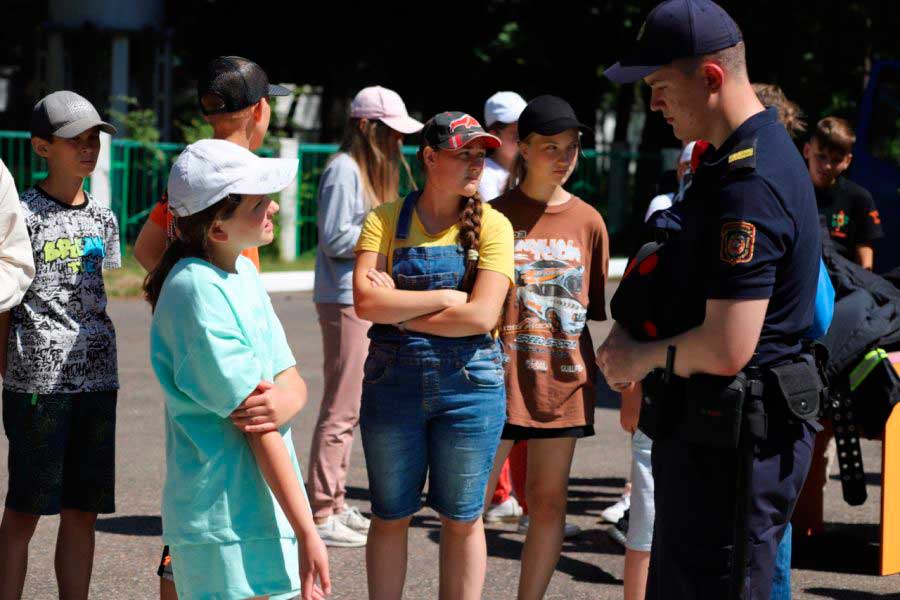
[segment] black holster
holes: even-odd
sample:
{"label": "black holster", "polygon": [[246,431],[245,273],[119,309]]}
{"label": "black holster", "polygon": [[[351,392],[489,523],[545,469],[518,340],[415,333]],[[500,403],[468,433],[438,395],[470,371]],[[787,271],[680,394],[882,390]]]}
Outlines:
{"label": "black holster", "polygon": [[744,371],[733,377],[725,377],[703,374],[698,374],[688,378],[670,377],[669,384],[664,384],[662,371],[653,373],[644,380],[643,399],[639,427],[650,438],[656,440],[673,434],[687,443],[724,448],[737,448],[743,431],[755,441],[765,440],[767,432],[767,417],[762,395],[763,389],[761,379]]}

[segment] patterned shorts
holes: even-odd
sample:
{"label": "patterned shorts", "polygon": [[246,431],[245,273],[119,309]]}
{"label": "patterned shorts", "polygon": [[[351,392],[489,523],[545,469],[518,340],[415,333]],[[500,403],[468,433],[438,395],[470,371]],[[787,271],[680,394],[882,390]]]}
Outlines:
{"label": "patterned shorts", "polygon": [[9,476],[6,506],[20,512],[39,515],[58,514],[61,509],[74,509],[95,513],[114,513],[115,428],[117,391],[41,395],[3,390],[2,394],[2,421],[9,444]]}

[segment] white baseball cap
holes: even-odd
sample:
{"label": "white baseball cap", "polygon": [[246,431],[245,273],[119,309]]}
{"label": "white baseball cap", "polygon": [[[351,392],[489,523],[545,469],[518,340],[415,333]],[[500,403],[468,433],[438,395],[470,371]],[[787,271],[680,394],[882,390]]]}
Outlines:
{"label": "white baseball cap", "polygon": [[490,128],[496,123],[500,123],[507,124],[517,122],[527,103],[519,94],[509,91],[503,91],[493,94],[485,103],[484,109],[485,117],[484,122],[486,127]]}
{"label": "white baseball cap", "polygon": [[286,188],[296,177],[299,163],[298,159],[262,158],[234,143],[223,140],[208,139],[195,142],[187,147],[173,164],[168,181],[169,210],[175,215],[181,217],[196,214],[232,194],[264,195],[278,192]]}

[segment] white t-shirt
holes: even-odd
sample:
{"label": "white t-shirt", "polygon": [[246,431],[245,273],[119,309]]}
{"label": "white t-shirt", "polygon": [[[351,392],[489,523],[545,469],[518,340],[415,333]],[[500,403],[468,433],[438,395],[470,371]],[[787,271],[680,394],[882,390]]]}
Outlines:
{"label": "white t-shirt", "polygon": [[4,164],[0,160],[0,313],[7,311],[21,302],[35,275],[32,247],[26,225],[23,211],[13,178]]}
{"label": "white t-shirt", "polygon": [[506,190],[506,186],[509,175],[508,171],[496,162],[490,158],[486,158],[478,191],[482,199],[486,201],[491,201],[503,194]]}

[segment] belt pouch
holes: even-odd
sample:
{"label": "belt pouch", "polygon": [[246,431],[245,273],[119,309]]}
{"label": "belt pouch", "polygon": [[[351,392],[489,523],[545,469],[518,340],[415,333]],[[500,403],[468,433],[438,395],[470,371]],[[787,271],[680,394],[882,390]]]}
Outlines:
{"label": "belt pouch", "polygon": [[769,369],[772,379],[782,398],[789,413],[798,421],[812,421],[818,417],[820,406],[820,399],[824,386],[812,355],[801,355],[797,361],[775,367]]}

